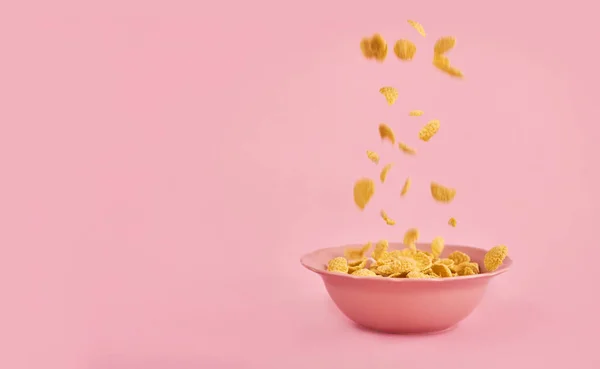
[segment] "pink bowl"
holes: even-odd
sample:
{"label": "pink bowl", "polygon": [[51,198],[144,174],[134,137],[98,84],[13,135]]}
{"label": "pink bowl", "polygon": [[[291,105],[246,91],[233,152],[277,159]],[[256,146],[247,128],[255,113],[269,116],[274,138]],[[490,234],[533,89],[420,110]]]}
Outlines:
{"label": "pink bowl", "polygon": [[[474,310],[480,302],[491,279],[507,271],[513,262],[508,256],[501,267],[493,272],[487,272],[483,264],[484,256],[487,250],[468,246],[446,245],[442,257],[445,257],[453,251],[462,251],[469,255],[473,261],[479,263],[482,274],[449,278],[425,279],[405,279],[374,277],[359,277],[326,271],[326,264],[332,258],[343,255],[344,249],[348,247],[359,247],[363,245],[347,245],[317,250],[303,256],[300,261],[304,267],[320,275],[331,298],[342,313],[357,324],[372,330],[390,333],[429,333],[447,330],[454,327]],[[401,243],[390,243],[390,249],[400,249],[404,247]],[[419,249],[428,251],[430,244],[417,244]]]}

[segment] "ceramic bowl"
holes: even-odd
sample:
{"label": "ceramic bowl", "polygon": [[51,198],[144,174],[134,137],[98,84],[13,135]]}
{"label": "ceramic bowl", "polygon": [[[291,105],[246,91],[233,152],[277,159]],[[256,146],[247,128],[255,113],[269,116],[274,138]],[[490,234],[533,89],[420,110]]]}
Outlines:
{"label": "ceramic bowl", "polygon": [[[340,311],[347,317],[359,325],[369,329],[382,332],[406,334],[439,332],[450,329],[469,316],[482,300],[489,282],[497,276],[509,270],[513,261],[508,256],[500,268],[492,272],[487,272],[483,264],[483,260],[487,250],[470,246],[446,245],[441,257],[445,257],[453,251],[461,251],[467,254],[480,265],[481,274],[448,278],[420,279],[372,277],[358,277],[347,274],[327,272],[326,267],[329,260],[338,256],[343,256],[344,249],[348,247],[359,247],[363,245],[345,245],[337,247],[319,249],[303,256],[300,261],[304,267],[320,275],[331,298]],[[390,250],[400,249],[404,247],[401,243],[390,243]],[[429,244],[417,244],[419,250],[429,250]]]}

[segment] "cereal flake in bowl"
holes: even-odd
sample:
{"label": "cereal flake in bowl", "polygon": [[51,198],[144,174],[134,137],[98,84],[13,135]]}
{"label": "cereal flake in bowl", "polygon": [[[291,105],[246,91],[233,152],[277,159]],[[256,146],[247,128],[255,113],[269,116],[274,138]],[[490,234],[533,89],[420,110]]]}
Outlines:
{"label": "cereal flake in bowl", "polygon": [[[491,279],[509,270],[513,261],[506,254],[506,246],[497,246],[490,251],[470,246],[446,245],[440,255],[428,251],[431,245],[419,243],[410,248],[404,248],[403,244],[380,241],[369,259],[365,256],[366,245],[349,245],[320,249],[304,255],[301,259],[302,266],[320,275],[333,302],[344,315],[359,325],[372,330],[390,333],[429,333],[447,330],[454,327],[468,316],[479,304]],[[423,255],[429,256],[429,262]]]}

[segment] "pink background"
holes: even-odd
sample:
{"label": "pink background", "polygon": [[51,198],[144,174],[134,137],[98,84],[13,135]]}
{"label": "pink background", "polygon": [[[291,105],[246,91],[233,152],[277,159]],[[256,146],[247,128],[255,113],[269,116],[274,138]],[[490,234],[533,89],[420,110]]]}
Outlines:
{"label": "pink background", "polygon": [[[598,217],[599,158],[597,8],[592,0],[560,2],[523,0],[486,1],[272,1],[21,1],[0,4],[0,171],[0,367],[60,369],[323,368],[433,367],[444,362],[446,368],[594,366],[600,362],[595,343],[599,325],[596,262],[600,254],[594,231]],[[488,247],[505,242],[515,261],[514,270],[494,280],[480,308],[456,330],[443,335],[408,337],[380,335],[355,328],[332,306],[319,278],[300,267],[299,256],[316,248],[383,238],[398,240],[408,226],[420,227],[423,241],[442,234],[447,241]],[[380,31],[391,45],[402,36],[415,41],[419,50],[413,63],[400,63],[392,53],[383,65],[363,60],[358,47],[360,37]],[[397,164],[364,213],[357,211],[351,199],[352,182],[362,175],[376,176],[379,170],[364,157],[368,148]],[[432,43],[441,35],[455,35],[459,42],[450,59],[466,72],[462,83],[439,73],[430,64]],[[400,138],[418,149],[420,155],[411,159],[379,141],[376,124],[388,121]],[[439,206],[429,199],[427,184],[432,179],[455,186],[459,192],[453,205]],[[427,144],[418,141],[416,131],[430,117],[442,120],[441,132]],[[400,88],[399,103],[389,108],[377,91],[384,84]],[[413,188],[405,200],[397,196],[406,175],[413,177]],[[405,21],[414,18],[424,25],[429,37],[421,38]],[[386,227],[377,214],[383,206],[398,226]],[[423,109],[426,117],[408,119],[410,109]],[[445,224],[451,215],[460,222],[454,230]]]}

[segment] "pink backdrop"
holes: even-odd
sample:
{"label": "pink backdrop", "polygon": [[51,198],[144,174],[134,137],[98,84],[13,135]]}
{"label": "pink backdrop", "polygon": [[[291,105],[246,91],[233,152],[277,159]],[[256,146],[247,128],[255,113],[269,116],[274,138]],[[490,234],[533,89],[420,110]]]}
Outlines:
{"label": "pink backdrop", "polygon": [[[559,2],[526,0],[484,1],[272,1],[19,1],[0,4],[0,293],[0,368],[54,369],[343,368],[423,367],[444,364],[446,368],[558,367],[564,365],[592,368],[600,362],[594,345],[599,327],[596,261],[600,255],[596,236],[599,141],[597,6],[590,0]],[[299,255],[319,247],[384,238],[399,240],[407,226],[419,226],[425,241],[442,234],[448,241],[488,247],[505,242],[515,261],[514,270],[494,281],[479,309],[456,330],[443,335],[406,337],[380,335],[356,329],[332,306],[318,277],[301,268]],[[361,175],[376,175],[378,171],[365,157],[365,149],[374,149],[397,164],[365,213],[357,211],[351,199],[352,182]],[[391,44],[403,36],[415,41],[419,50],[413,63],[400,63],[392,54],[382,66],[362,59],[358,45],[361,36],[381,32]],[[436,36],[455,35],[459,41],[450,58],[468,77],[462,83],[440,74],[430,65],[431,49]],[[420,151],[413,160],[378,142],[377,123],[387,121],[402,138]],[[456,186],[459,194],[451,206],[437,206],[427,194],[430,179]],[[427,118],[439,118],[443,126],[429,144],[417,142],[416,131]],[[376,91],[384,84],[400,88],[399,102],[390,108]],[[402,202],[396,195],[406,175],[413,177],[413,189]],[[420,20],[430,36],[422,38],[405,23],[406,19]],[[399,224],[386,227],[376,213],[384,206]],[[425,119],[408,119],[410,109],[424,109]],[[456,230],[444,224],[451,215],[460,221]]]}

